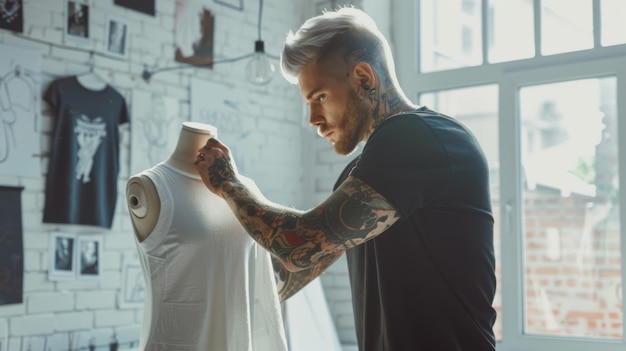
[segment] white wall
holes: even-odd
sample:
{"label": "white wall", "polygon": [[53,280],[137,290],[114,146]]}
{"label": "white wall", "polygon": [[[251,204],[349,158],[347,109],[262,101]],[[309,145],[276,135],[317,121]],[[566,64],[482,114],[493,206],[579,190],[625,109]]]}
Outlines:
{"label": "white wall", "polygon": [[[107,12],[123,17],[131,22],[132,47],[129,58],[124,62],[99,55],[94,56],[96,70],[127,98],[130,106],[132,90],[161,93],[178,99],[180,115],[189,116],[189,83],[192,76],[243,89],[249,94],[245,97],[258,114],[250,117],[259,130],[254,136],[264,147],[261,160],[251,163],[247,175],[254,179],[267,197],[275,201],[301,208],[313,207],[328,196],[337,177],[351,157],[337,156],[325,140],[318,137],[306,121],[297,87],[289,85],[278,74],[270,85],[263,87],[249,87],[243,80],[244,62],[215,65],[213,69],[193,69],[158,73],[147,84],[140,77],[144,64],[156,68],[178,65],[173,60],[174,0],[156,0],[157,15],[152,17],[113,5],[113,1],[87,0],[91,7],[94,43],[84,49],[100,53],[104,48],[104,26]],[[11,350],[42,349],[45,338],[50,350],[67,350],[69,332],[74,331],[81,347],[86,347],[89,337],[95,337],[98,345],[105,345],[114,332],[123,346],[136,345],[141,319],[141,309],[121,310],[119,304],[123,259],[135,259],[135,249],[123,193],[129,174],[130,135],[126,129],[122,147],[118,202],[113,228],[106,231],[91,228],[86,231],[104,235],[103,273],[101,282],[90,285],[47,281],[48,237],[54,230],[68,230],[81,233],[86,229],[41,224],[44,195],[45,174],[35,178],[0,176],[0,185],[23,186],[22,207],[25,260],[24,304],[0,306],[0,351]],[[64,0],[25,0],[25,28],[22,36],[0,29],[0,42],[39,50],[43,56],[42,91],[52,79],[89,71],[89,53],[63,48],[79,46],[63,41]],[[257,34],[258,0],[245,0],[243,13],[220,6],[209,0],[201,0],[215,15],[215,45],[216,59],[238,56],[252,51]],[[356,343],[349,283],[345,258],[341,258],[321,278],[335,327],[345,350]],[[311,4],[305,0],[264,0],[263,35],[267,52],[278,55],[287,30],[298,28],[304,18],[312,15]],[[362,7],[374,17],[385,34],[389,33],[389,0],[363,0]],[[42,102],[42,154],[46,154],[54,121]],[[47,167],[47,158],[42,156],[42,170]]]}
{"label": "white wall", "polygon": [[[152,17],[114,5],[112,0],[86,0],[90,6],[93,43],[86,46],[63,42],[64,0],[24,0],[25,23],[24,34],[17,34],[0,29],[0,43],[35,49],[41,53],[43,66],[41,91],[52,79],[86,72],[89,68],[89,51],[97,52],[94,58],[96,71],[124,95],[130,107],[133,90],[162,93],[178,100],[179,114],[188,116],[190,110],[189,85],[192,76],[235,87],[246,93],[245,101],[254,107],[255,116],[248,116],[258,129],[251,138],[258,138],[258,144],[263,145],[262,159],[252,162],[247,175],[254,179],[269,199],[300,207],[307,201],[302,196],[305,176],[303,168],[301,135],[306,135],[301,123],[301,106],[298,89],[286,83],[278,74],[270,85],[262,87],[249,87],[243,80],[244,62],[215,65],[213,69],[192,69],[159,73],[147,83],[140,78],[144,64],[157,68],[178,65],[173,59],[174,0],[156,0],[157,15]],[[129,347],[131,342],[137,343],[142,316],[140,308],[122,310],[119,306],[123,260],[136,258],[133,235],[123,194],[129,174],[130,144],[128,126],[124,132],[119,179],[118,201],[112,230],[43,224],[42,216],[47,155],[54,120],[42,101],[42,159],[42,175],[34,177],[0,176],[0,185],[23,186],[22,203],[24,258],[24,291],[22,304],[0,306],[0,350],[41,350],[46,342],[46,351],[67,350],[71,331],[78,347],[84,348],[93,336],[104,351],[110,338],[115,332],[122,347]],[[47,280],[49,251],[48,242],[50,233],[57,230],[103,235],[102,275],[98,283],[55,282]],[[212,0],[201,0],[216,15],[215,50],[217,59],[238,56],[252,51],[257,35],[258,0],[245,0],[243,12],[218,5]],[[266,51],[278,55],[287,31],[301,24],[301,1],[287,0],[266,0],[263,20]],[[129,58],[124,61],[103,57],[105,20],[108,13],[126,18],[131,23],[131,49]],[[275,167],[268,168],[266,163],[272,163]],[[80,47],[88,51],[72,50]]]}

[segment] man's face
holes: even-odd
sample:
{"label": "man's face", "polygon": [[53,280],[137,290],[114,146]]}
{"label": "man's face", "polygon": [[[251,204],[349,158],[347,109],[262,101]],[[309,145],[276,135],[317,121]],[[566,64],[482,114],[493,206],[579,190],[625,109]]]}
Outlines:
{"label": "man's face", "polygon": [[357,92],[356,83],[351,83],[345,63],[341,62],[319,64],[313,59],[302,70],[298,76],[301,93],[310,110],[309,122],[313,127],[317,127],[318,134],[331,142],[338,154],[347,155],[353,152],[359,142],[365,139],[367,129],[369,128],[370,112],[366,105],[362,103]]}

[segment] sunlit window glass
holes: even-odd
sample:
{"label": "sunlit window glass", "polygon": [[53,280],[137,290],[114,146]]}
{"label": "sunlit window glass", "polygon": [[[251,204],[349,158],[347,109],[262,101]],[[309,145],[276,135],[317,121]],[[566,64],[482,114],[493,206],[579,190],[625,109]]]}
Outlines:
{"label": "sunlit window glass", "polygon": [[543,335],[619,339],[623,338],[619,200],[618,193],[618,139],[615,77],[609,77],[530,86],[520,89],[520,132],[523,178],[522,196],[524,311],[525,333]]}
{"label": "sunlit window glass", "polygon": [[480,65],[482,61],[481,0],[421,0],[420,5],[420,71],[425,72]]}
{"label": "sunlit window glass", "polygon": [[490,181],[492,208],[495,221],[494,232],[494,246],[496,257],[496,265],[497,287],[495,300],[493,305],[498,313],[494,330],[497,339],[501,340],[502,330],[501,319],[501,310],[500,257],[500,215],[499,211],[500,203],[499,175],[500,171],[499,160],[498,115],[498,90],[495,84],[475,87],[449,90],[420,94],[419,103],[437,111],[448,115],[460,121],[471,130],[479,142],[486,156],[490,170]]}
{"label": "sunlit window glass", "polygon": [[593,47],[593,21],[592,0],[541,0],[541,16],[542,34],[541,32],[542,43],[541,50],[543,55],[547,55],[589,49]]}
{"label": "sunlit window glass", "polygon": [[533,2],[526,0],[489,0],[488,25],[489,48],[488,55],[488,61],[492,63],[528,58],[534,56],[534,37]]}
{"label": "sunlit window glass", "polygon": [[602,25],[601,38],[601,45],[606,46],[626,43],[626,0],[601,0],[601,21]]}

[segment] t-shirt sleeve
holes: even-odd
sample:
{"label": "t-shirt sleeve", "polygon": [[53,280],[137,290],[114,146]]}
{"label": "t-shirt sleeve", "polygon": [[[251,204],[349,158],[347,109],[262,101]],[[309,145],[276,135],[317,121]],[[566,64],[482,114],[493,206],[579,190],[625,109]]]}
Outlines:
{"label": "t-shirt sleeve", "polygon": [[124,124],[129,122],[129,112],[127,107],[127,103],[123,95],[118,91],[114,89],[113,89],[115,96],[114,98],[117,100],[117,105],[115,106],[119,106],[119,111],[117,117],[117,124],[120,125]]}
{"label": "t-shirt sleeve", "polygon": [[43,100],[48,103],[51,107],[55,107],[59,105],[60,97],[60,93],[58,87],[58,82],[55,80],[50,83],[46,89],[44,93]]}
{"label": "t-shirt sleeve", "polygon": [[360,159],[350,175],[358,178],[373,188],[387,199],[405,218],[417,208],[426,206],[443,196],[447,188],[446,184],[449,178],[449,163],[447,154],[438,138],[429,125],[424,122],[421,117],[414,115],[395,116],[380,125],[370,138],[364,148]]}
{"label": "t-shirt sleeve", "polygon": [[119,118],[119,122],[117,122],[121,125],[129,122],[129,115],[126,102],[122,97],[120,112]]}

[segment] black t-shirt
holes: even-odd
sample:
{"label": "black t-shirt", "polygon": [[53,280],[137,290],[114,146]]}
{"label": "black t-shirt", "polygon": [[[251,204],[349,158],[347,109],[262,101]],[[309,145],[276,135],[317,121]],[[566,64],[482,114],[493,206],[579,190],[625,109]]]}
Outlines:
{"label": "black t-shirt", "polygon": [[117,196],[117,178],[119,170],[119,125],[128,122],[128,114],[125,100],[120,93],[108,85],[102,91],[93,91],[82,86],[75,77],[65,77],[53,81],[46,90],[43,98],[50,106],[56,118],[50,148],[50,156],[46,181],[45,201],[43,222],[50,223],[93,225],[107,228],[111,227]]}
{"label": "black t-shirt", "polygon": [[348,165],[336,183],[335,188],[350,174],[362,180],[388,199],[400,214],[400,219],[384,233],[373,239],[347,251],[357,337],[360,351],[436,350],[495,351],[495,338],[492,330],[496,315],[492,305],[496,287],[493,245],[493,219],[491,211],[487,162],[479,145],[471,133],[457,121],[423,107],[416,112],[397,115],[383,122],[370,137],[361,155]]}

